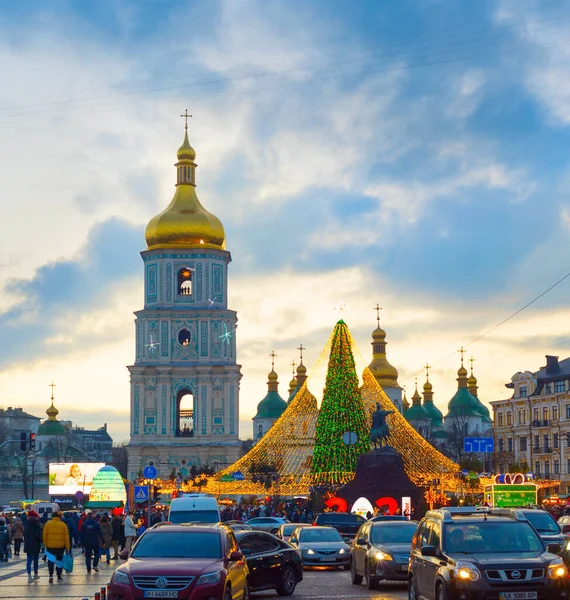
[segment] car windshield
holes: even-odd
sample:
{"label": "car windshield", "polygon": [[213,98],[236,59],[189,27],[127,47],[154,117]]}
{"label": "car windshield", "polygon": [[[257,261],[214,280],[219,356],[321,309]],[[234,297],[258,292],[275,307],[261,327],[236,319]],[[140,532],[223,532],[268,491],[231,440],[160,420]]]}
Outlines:
{"label": "car windshield", "polygon": [[385,525],[373,527],[372,526],[370,535],[372,543],[380,544],[405,543],[411,543],[414,534],[416,530],[416,526],[411,524],[399,524],[397,525]]}
{"label": "car windshield", "polygon": [[559,533],[559,527],[552,517],[546,512],[536,510],[538,511],[533,511],[525,512],[524,515],[528,520],[536,529],[539,533],[551,533],[555,534]]}
{"label": "car windshield", "polygon": [[530,525],[523,522],[496,522],[490,521],[458,523],[444,525],[444,547],[448,553],[468,554],[487,553],[530,553],[537,554],[543,551],[542,543]]}
{"label": "car windshield", "polygon": [[299,534],[299,540],[301,543],[322,542],[341,542],[343,541],[339,533],[334,529],[325,529],[303,528]]}
{"label": "car windshield", "polygon": [[219,516],[217,511],[213,510],[181,510],[179,511],[171,511],[169,517],[169,521],[176,524],[193,522],[195,523],[199,522],[206,523],[219,523]]}
{"label": "car windshield", "polygon": [[363,523],[367,520],[359,515],[354,514],[338,513],[324,513],[316,520],[328,523],[338,523],[342,522],[349,523]]}
{"label": "car windshield", "polygon": [[131,553],[131,557],[139,559],[144,558],[156,558],[160,557],[171,558],[177,557],[184,558],[221,558],[221,547],[219,534],[215,532],[171,532],[161,529],[157,531],[150,531],[141,537]]}
{"label": "car windshield", "polygon": [[288,525],[283,525],[282,529],[283,535],[291,535],[294,530],[298,527],[298,524],[286,524]]}

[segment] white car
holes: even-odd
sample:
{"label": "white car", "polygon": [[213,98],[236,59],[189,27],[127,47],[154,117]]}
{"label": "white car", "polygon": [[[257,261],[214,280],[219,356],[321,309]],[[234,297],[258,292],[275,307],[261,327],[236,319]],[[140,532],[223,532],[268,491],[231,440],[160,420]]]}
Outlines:
{"label": "white car", "polygon": [[268,532],[274,534],[276,534],[280,526],[289,522],[286,519],[278,517],[256,517],[247,521],[247,525],[249,525],[252,529],[257,530]]}

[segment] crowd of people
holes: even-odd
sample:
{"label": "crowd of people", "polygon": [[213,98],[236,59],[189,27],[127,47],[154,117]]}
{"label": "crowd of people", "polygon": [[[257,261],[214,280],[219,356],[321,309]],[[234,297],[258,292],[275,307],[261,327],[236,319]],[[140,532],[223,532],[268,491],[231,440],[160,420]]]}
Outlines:
{"label": "crowd of people", "polygon": [[[54,582],[54,574],[58,581],[63,581],[63,570],[69,570],[73,548],[79,548],[84,557],[87,573],[98,572],[99,561],[106,560],[107,564],[119,559],[121,552],[125,551],[125,559],[137,536],[143,533],[147,526],[147,515],[141,511],[130,511],[127,515],[117,514],[72,511],[66,512],[58,511],[52,514],[44,513],[41,517],[34,509],[17,513],[6,513],[0,517],[0,561],[8,562],[12,556],[20,556],[22,548],[27,557],[26,569],[30,583],[39,579],[40,555],[47,564],[50,584]],[[165,520],[164,512],[156,510],[151,517],[152,524]]]}

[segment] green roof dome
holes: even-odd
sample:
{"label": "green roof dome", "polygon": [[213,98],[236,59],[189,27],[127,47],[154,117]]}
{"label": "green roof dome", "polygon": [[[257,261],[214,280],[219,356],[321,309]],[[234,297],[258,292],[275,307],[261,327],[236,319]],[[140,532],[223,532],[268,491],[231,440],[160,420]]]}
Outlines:
{"label": "green roof dome", "polygon": [[268,376],[268,392],[264,399],[258,404],[257,413],[253,419],[272,419],[276,420],[280,417],[287,407],[287,402],[278,394],[278,377],[274,370],[272,369]]}
{"label": "green roof dome", "polygon": [[49,418],[41,424],[36,435],[41,436],[66,436],[66,431],[62,424],[56,418],[59,412],[55,407],[53,401],[53,393],[52,396],[52,402],[50,407],[45,411]]}
{"label": "green roof dome", "polygon": [[48,419],[43,423],[40,426],[37,432],[36,436],[62,436],[66,435],[66,431],[62,424],[58,421],[53,421]]}
{"label": "green roof dome", "polygon": [[433,439],[439,439],[443,440],[448,438],[448,435],[446,431],[442,429],[434,431],[433,431],[431,435]]}
{"label": "green roof dome", "polygon": [[458,378],[457,376],[458,387],[457,391],[448,404],[448,417],[461,417],[482,416],[480,403],[470,392],[468,388],[468,382],[467,371],[464,367],[462,358],[461,366],[458,371]]}
{"label": "green roof dome", "polygon": [[269,392],[265,397],[258,405],[257,413],[254,419],[268,418],[269,419],[276,419],[280,417],[287,407],[287,402],[281,398],[278,392],[274,391],[275,392]]}
{"label": "green roof dome", "polygon": [[413,403],[411,407],[404,412],[404,417],[408,422],[419,421],[423,421],[430,420],[430,416],[429,414],[421,403],[421,397],[418,392],[416,384],[416,389],[414,394],[412,397]]}

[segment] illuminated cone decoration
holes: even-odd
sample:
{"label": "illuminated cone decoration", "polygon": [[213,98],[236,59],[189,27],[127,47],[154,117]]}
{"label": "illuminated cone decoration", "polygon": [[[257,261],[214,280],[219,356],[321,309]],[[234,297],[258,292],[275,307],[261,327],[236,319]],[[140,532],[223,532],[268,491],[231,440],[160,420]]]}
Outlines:
{"label": "illuminated cone decoration", "polygon": [[369,451],[370,447],[368,421],[362,400],[348,328],[344,321],[340,320],[335,327],[333,333],[324,393],[322,403],[317,421],[313,459],[311,469],[312,478],[315,483],[324,484],[341,483],[347,479],[347,474],[352,475],[356,469],[357,460],[360,455]]}

